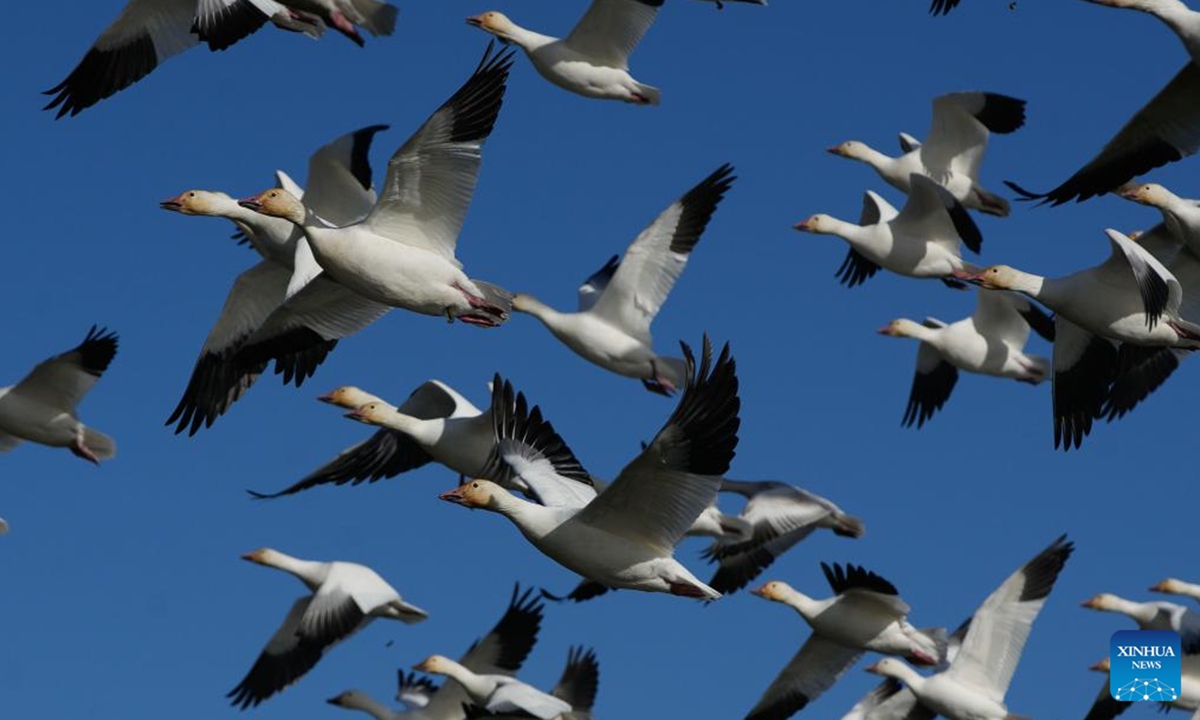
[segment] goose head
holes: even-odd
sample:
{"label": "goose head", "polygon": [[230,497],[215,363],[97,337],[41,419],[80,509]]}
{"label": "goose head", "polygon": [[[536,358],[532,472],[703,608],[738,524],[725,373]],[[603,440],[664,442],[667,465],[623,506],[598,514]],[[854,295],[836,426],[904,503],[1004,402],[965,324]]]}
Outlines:
{"label": "goose head", "polygon": [[371,401],[356,407],[344,417],[366,424],[378,425],[384,422],[385,418],[395,413],[396,408],[387,403],[380,401]]}
{"label": "goose head", "polygon": [[968,273],[954,274],[957,278],[990,290],[1018,290],[1023,286],[1022,279],[1025,274],[1007,265],[994,265],[974,274]]}
{"label": "goose head", "polygon": [[1128,601],[1115,595],[1107,593],[1102,593],[1096,595],[1081,603],[1081,607],[1101,611],[1120,612],[1128,605]]}
{"label": "goose head", "polygon": [[282,557],[282,553],[270,548],[261,548],[242,555],[242,559],[258,564],[268,566],[274,566],[276,561]]}
{"label": "goose head", "polygon": [[303,224],[307,214],[305,207],[296,197],[287,191],[279,188],[272,188],[261,193],[238,201],[238,205],[264,215],[283,218],[298,224]]}
{"label": "goose head", "polygon": [[342,386],[324,395],[317,397],[319,401],[347,409],[356,409],[369,403],[379,401],[378,397],[372,395],[354,386]]}
{"label": "goose head", "polygon": [[1170,191],[1160,184],[1152,183],[1138,184],[1128,183],[1118,191],[1120,196],[1131,201],[1144,205],[1162,208],[1166,207],[1174,196]]}
{"label": "goose head", "polygon": [[208,216],[220,216],[226,214],[234,202],[232,198],[224,193],[199,190],[190,190],[168,199],[160,202],[160,208],[185,215]]}
{"label": "goose head", "polygon": [[454,489],[440,494],[439,499],[470,508],[489,509],[500,497],[505,491],[493,482],[482,479],[476,479],[461,484]]}
{"label": "goose head", "polygon": [[915,337],[923,330],[929,329],[911,320],[902,318],[893,321],[877,330],[877,333],[893,337]]}
{"label": "goose head", "polygon": [[1200,586],[1173,578],[1167,578],[1157,583],[1149,588],[1149,591],[1168,594],[1189,596],[1200,599]]}
{"label": "goose head", "polygon": [[821,234],[834,234],[835,220],[833,217],[825,214],[816,214],[794,225],[794,229],[800,231]]}
{"label": "goose head", "polygon": [[834,155],[845,158],[863,161],[870,155],[871,149],[864,142],[850,140],[831,147],[827,148],[827,152]]}
{"label": "goose head", "polygon": [[784,602],[786,597],[795,593],[794,589],[786,583],[781,581],[771,581],[758,588],[750,591],[752,594],[767,600],[778,602]]}
{"label": "goose head", "polygon": [[466,18],[466,23],[479,28],[495,36],[503,42],[512,42],[513,34],[517,27],[509,18],[499,11],[488,11],[481,14]]}
{"label": "goose head", "polygon": [[445,675],[452,671],[453,661],[441,655],[432,655],[421,662],[413,666],[414,670],[431,674],[436,674]]}

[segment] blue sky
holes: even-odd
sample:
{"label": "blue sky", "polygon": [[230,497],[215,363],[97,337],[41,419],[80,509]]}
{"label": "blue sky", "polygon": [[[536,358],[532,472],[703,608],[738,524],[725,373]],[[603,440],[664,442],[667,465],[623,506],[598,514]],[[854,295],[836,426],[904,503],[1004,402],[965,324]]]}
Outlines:
{"label": "blue sky", "polygon": [[[25,446],[0,459],[0,513],[14,528],[0,543],[0,704],[8,717],[234,717],[222,695],[240,680],[302,586],[293,578],[239,561],[239,554],[266,545],[306,558],[354,560],[372,565],[433,617],[416,627],[380,622],[334,651],[300,683],[251,713],[262,718],[344,718],[320,701],[352,686],[390,699],[396,670],[435,652],[457,655],[500,616],[514,581],[566,590],[575,577],[538,554],[505,519],[436,501],[453,477],[435,466],[371,487],[322,489],[271,503],[250,502],[243,489],[279,489],[366,434],[313,397],[347,383],[399,400],[426,378],[439,377],[482,404],[491,373],[502,371],[543,408],[591,472],[612,477],[669,415],[674,404],[579,360],[527,316],[491,332],[397,311],[342,345],[300,391],[268,375],[214,427],[189,440],[163,427],[234,276],[256,259],[230,241],[228,223],[161,212],[157,201],[194,187],[245,195],[267,188],[277,167],[302,178],[308,153],[343,131],[388,122],[371,157],[376,169],[473,69],[488,39],[461,19],[490,7],[460,0],[404,3],[396,35],[357,48],[332,32],[318,43],[268,28],[221,55],[196,48],[76,119],[55,122],[37,94],[62,79],[121,8],[106,0],[49,15],[39,3],[15,3],[8,11],[9,36],[0,47],[5,154],[6,336],[0,378],[14,382],[39,360],[75,345],[94,322],[121,332],[120,354],[81,410],[84,420],[118,439],[118,459],[96,469],[59,450]],[[819,560],[858,562],[896,583],[920,625],[957,625],[1004,577],[1063,531],[1079,545],[1036,627],[1008,699],[1011,711],[1039,718],[1082,717],[1102,680],[1084,669],[1105,654],[1110,633],[1131,624],[1077,607],[1099,590],[1137,597],[1164,575],[1195,576],[1196,486],[1188,426],[1200,379],[1190,363],[1130,418],[1097,428],[1081,453],[1052,451],[1049,388],[964,376],[946,409],[920,432],[900,428],[917,346],[873,334],[893,317],[958,319],[972,311],[972,295],[884,274],[851,291],[833,279],[846,247],[834,238],[794,233],[791,224],[817,211],[855,218],[866,188],[901,202],[868,168],[825,154],[825,147],[853,137],[891,152],[897,131],[926,133],[931,98],[948,90],[987,89],[1028,99],[1028,126],[993,142],[983,176],[994,191],[1008,178],[1045,190],[1081,166],[1186,60],[1178,42],[1152,18],[1071,1],[966,0],[949,18],[928,18],[926,1],[775,2],[767,8],[669,1],[633,58],[634,76],[663,90],[662,107],[640,108],[577,98],[549,85],[519,58],[457,252],[473,275],[570,307],[577,283],[626,245],[666,204],[727,160],[740,174],[654,327],[661,350],[708,333],[733,345],[742,379],[742,434],[731,477],[784,479],[830,497],[868,524],[861,541],[817,534],[765,574],[824,596]],[[572,643],[595,645],[603,666],[597,717],[741,718],[808,632],[790,611],[740,592],[709,607],[679,598],[623,592],[584,606],[553,607],[523,677],[551,686]],[[1108,251],[1102,228],[1141,229],[1158,221],[1147,209],[1110,197],[1057,209],[1018,207],[1010,219],[981,218],[985,259],[1055,276],[1098,262]],[[499,8],[524,25],[561,35],[583,11],[585,3],[510,0]],[[857,667],[804,714],[836,719],[876,680]],[[1186,197],[1199,195],[1190,161],[1151,176]],[[695,540],[679,556],[707,578]]]}

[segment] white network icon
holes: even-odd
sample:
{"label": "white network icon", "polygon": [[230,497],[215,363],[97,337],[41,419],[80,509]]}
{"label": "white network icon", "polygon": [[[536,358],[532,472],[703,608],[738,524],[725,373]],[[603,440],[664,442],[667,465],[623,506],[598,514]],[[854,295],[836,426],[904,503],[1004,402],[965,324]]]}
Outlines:
{"label": "white network icon", "polygon": [[1114,694],[1115,699],[1122,701],[1147,701],[1170,702],[1177,700],[1177,690],[1161,682],[1156,678],[1152,679],[1136,679],[1118,688]]}

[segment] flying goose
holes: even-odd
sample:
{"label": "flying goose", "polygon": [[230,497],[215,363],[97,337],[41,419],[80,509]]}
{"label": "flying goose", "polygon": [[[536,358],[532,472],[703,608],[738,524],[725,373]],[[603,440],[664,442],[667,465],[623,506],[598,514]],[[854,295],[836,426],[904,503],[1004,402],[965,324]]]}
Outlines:
{"label": "flying goose", "polygon": [[[165,424],[175,426],[175,432],[193,435],[202,427],[209,427],[249,389],[273,359],[276,374],[298,387],[313,374],[341,338],[360,331],[391,309],[370,300],[325,277],[296,270],[309,253],[303,233],[291,223],[247,210],[225,193],[191,189],[160,203],[163,209],[189,216],[220,217],[230,220],[263,259],[237,277],[214,326],[203,345],[183,395]],[[308,192],[303,194],[305,204],[333,222],[347,224],[367,215],[375,199],[367,153],[374,135],[387,126],[376,125],[348,133],[318,149],[308,161]],[[283,172],[279,172],[279,185],[295,185]]]}
{"label": "flying goose", "polygon": [[1147,250],[1118,231],[1108,229],[1111,253],[1104,263],[1061,278],[1044,278],[1001,265],[993,266],[973,275],[960,273],[960,278],[991,290],[1010,290],[1029,296],[1055,312],[1053,403],[1055,448],[1078,448],[1091,429],[1094,419],[1103,415],[1109,388],[1119,373],[1117,341],[1139,346],[1200,348],[1200,326],[1180,316],[1184,290],[1173,274]]}
{"label": "flying goose", "polygon": [[778,558],[818,529],[828,529],[840,537],[859,538],[865,534],[865,526],[862,520],[846,513],[832,501],[793,485],[775,481],[743,481],[722,479],[721,491],[741,495],[747,501],[737,518],[749,526],[749,536],[728,536],[719,538],[703,553],[706,559],[719,565],[709,585],[723,594],[734,593],[755,579]]}
{"label": "flying goose", "polygon": [[[567,37],[559,39],[522,28],[500,12],[490,11],[466,18],[466,22],[495,36],[505,43],[515,44],[525,52],[537,72],[550,82],[566,90],[590,98],[618,100],[639,105],[658,105],[661,97],[660,89],[637,82],[629,73],[628,59],[654,20],[664,0],[592,0],[586,13]],[[765,0],[733,0],[764,5]]]}
{"label": "flying goose", "polygon": [[432,655],[413,667],[418,671],[446,676],[464,688],[472,703],[494,714],[509,714],[521,717],[532,717],[541,720],[552,720],[570,712],[572,708],[570,704],[548,693],[542,691],[509,675],[487,674],[476,673],[450,658],[439,655]]}
{"label": "flying goose", "polygon": [[75,115],[143,78],[172,56],[203,42],[213,51],[224,50],[256,31],[269,21],[281,29],[301,33],[317,39],[324,31],[326,22],[361,45],[362,41],[353,24],[361,25],[377,36],[393,33],[397,11],[394,6],[373,0],[129,0],[117,19],[103,32],[79,63],[63,81],[43,94],[54,96],[45,110],[58,109],[56,118]]}
{"label": "flying goose", "polygon": [[686,265],[718,205],[736,178],[732,167],[726,163],[663,211],[630,245],[623,260],[613,257],[579,288],[578,312],[561,313],[523,292],[514,296],[512,309],[535,316],[561,341],[577,354],[595,364],[620,375],[640,379],[648,390],[665,395],[673,393],[683,381],[684,365],[682,360],[657,356],[653,349],[650,326]]}
{"label": "flying goose", "polygon": [[244,555],[245,560],[291,573],[307,586],[312,593],[296,600],[284,620],[242,681],[226,695],[234,706],[244,710],[257,705],[298,680],[316,665],[327,650],[367,625],[375,618],[388,618],[411,624],[427,619],[428,613],[404,601],[395,589],[370,568],[359,564],[339,561],[325,562],[302,560],[267,547]]}
{"label": "flying goose", "polygon": [[880,329],[879,334],[920,340],[916,371],[902,423],[905,427],[922,427],[947,401],[958,379],[958,371],[1007,378],[1035,385],[1045,380],[1049,365],[1046,359],[1025,354],[1024,349],[1031,329],[1052,342],[1054,338],[1054,320],[1029,301],[1013,293],[979,292],[976,310],[970,317],[948,324],[930,316],[921,324],[908,319],[897,319]]}
{"label": "flying goose", "polygon": [[859,223],[854,224],[823,214],[815,215],[793,226],[798,231],[839,236],[850,245],[850,250],[838,273],[842,283],[850,287],[860,284],[883,268],[904,276],[919,278],[938,278],[948,285],[958,288],[964,287],[953,275],[975,267],[962,260],[960,246],[964,244],[975,253],[980,251],[983,236],[964,207],[947,190],[923,175],[912,174],[910,178],[911,189],[904,207],[899,213],[879,195],[868,191],[865,196]]}
{"label": "flying goose", "polygon": [[1192,10],[1179,0],[1087,0],[1095,4],[1142,11],[1158,17],[1180,38],[1190,56],[1189,60],[1167,85],[1129,120],[1092,160],[1056,188],[1046,193],[1034,193],[1010,182],[1005,183],[1025,198],[1057,206],[1072,200],[1079,202],[1113,191],[1132,178],[1195,153],[1200,144],[1200,105],[1194,101],[1200,93],[1200,13]]}
{"label": "flying goose", "polygon": [[924,143],[915,145],[909,136],[901,135],[901,147],[908,148],[901,157],[892,158],[858,141],[848,141],[828,149],[832,154],[867,163],[889,184],[908,194],[911,190],[911,176],[915,174],[929,177],[947,189],[963,206],[1003,218],[1011,211],[1006,200],[979,185],[979,174],[990,133],[1007,134],[1021,128],[1025,121],[1025,101],[996,93],[984,92],[958,92],[940,96],[934,100],[932,126]]}
{"label": "flying goose", "polygon": [[[459,660],[460,664],[476,673],[510,675],[518,671],[536,643],[543,616],[543,604],[529,589],[522,592],[518,584],[514,589],[508,608],[499,621],[486,636],[476,641]],[[326,701],[331,705],[365,712],[380,720],[398,720],[405,717],[414,720],[463,720],[464,706],[471,701],[462,686],[453,681],[437,686],[427,678],[400,670],[398,699],[408,707],[406,712],[396,712],[357,689],[344,692]]]}
{"label": "flying goose", "polygon": [[1082,607],[1103,612],[1113,612],[1125,615],[1136,622],[1140,630],[1168,630],[1178,633],[1181,638],[1181,646],[1184,653],[1200,653],[1200,614],[1181,605],[1164,601],[1136,602],[1108,593],[1101,593],[1082,603]]}
{"label": "flying goose", "polygon": [[1200,584],[1191,583],[1173,578],[1168,578],[1150,587],[1150,591],[1155,592],[1185,596],[1200,602]]}
{"label": "flying goose", "polygon": [[239,202],[246,208],[288,220],[302,228],[317,264],[333,279],[362,296],[390,306],[485,327],[495,327],[507,320],[512,296],[502,288],[467,277],[455,255],[457,240],[474,191],[482,158],[482,148],[498,117],[512,60],[512,52],[493,54],[491,43],[473,74],[391,158],[382,194],[363,221],[336,228],[327,227],[316,214],[287,190],[275,188]]}
{"label": "flying goose", "polygon": [[519,407],[505,413],[493,413],[497,442],[493,463],[499,470],[516,475],[528,486],[537,503],[519,499],[493,482],[475,479],[441,495],[442,499],[471,508],[485,509],[508,517],[534,546],[561,565],[601,585],[712,600],[721,596],[673,558],[675,545],[718,492],[720,480],[733,457],[739,424],[736,366],[726,345],[714,365],[709,341],[706,336],[698,372],[689,346],[681,343],[689,370],[679,405],[649,446],[598,496],[590,481],[589,475],[556,433],[549,430],[532,432]]}
{"label": "flying goose", "polygon": [[76,456],[95,464],[115,456],[116,446],[113,439],[83,424],[76,415],[77,405],[92,388],[109,366],[117,352],[118,335],[93,325],[82,342],[72,349],[41,362],[17,384],[0,388],[0,453],[12,450],[23,441],[68,449]]}
{"label": "flying goose", "polygon": [[[561,720],[592,720],[591,710],[594,704],[599,682],[599,664],[594,650],[576,646],[569,649],[567,662],[556,686],[551,690],[550,695],[561,700],[571,706],[571,711],[559,716]],[[477,705],[472,705],[465,708],[465,720],[477,720],[485,718],[504,718],[504,720],[519,720],[527,715],[494,712]]]}
{"label": "flying goose", "polygon": [[900,659],[885,658],[866,669],[871,672],[893,678],[903,683],[929,712],[942,715],[950,720],[1010,720],[1014,717],[1004,704],[1004,699],[1034,622],[1073,549],[1073,544],[1062,536],[1009,577],[976,610],[959,650],[946,670],[924,677]]}
{"label": "flying goose", "polygon": [[746,720],[783,720],[801,710],[827,690],[867,651],[908,657],[919,663],[932,666],[941,662],[945,652],[946,634],[944,629],[919,630],[906,621],[910,607],[901,600],[895,586],[880,576],[859,566],[821,563],[821,568],[835,596],[822,600],[812,598],[779,581],[772,581],[753,591],[756,596],[792,607],[812,629],[812,633],[796,654],[781,671],[748,714]]}
{"label": "flying goose", "polygon": [[480,474],[493,446],[491,419],[451,387],[438,380],[429,380],[417,387],[399,408],[392,407],[378,397],[353,386],[343,386],[317,399],[352,412],[353,419],[380,425],[379,429],[367,439],[341,452],[332,460],[289,487],[273,493],[249,493],[257,499],[270,499],[293,494],[325,484],[341,485],[375,481],[420,468],[434,460],[462,474]]}

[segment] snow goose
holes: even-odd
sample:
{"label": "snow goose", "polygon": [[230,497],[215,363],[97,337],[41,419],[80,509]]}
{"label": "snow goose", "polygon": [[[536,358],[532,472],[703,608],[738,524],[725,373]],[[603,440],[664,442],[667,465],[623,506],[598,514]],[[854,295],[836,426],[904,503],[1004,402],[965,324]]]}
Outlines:
{"label": "snow goose", "polygon": [[377,618],[395,619],[410,625],[427,619],[427,612],[404,601],[395,589],[370,568],[359,564],[339,561],[325,562],[302,560],[269,548],[263,548],[242,556],[244,560],[285,571],[297,577],[312,593],[297,600],[246,676],[227,696],[234,706],[244,709],[257,705],[298,680],[312,668],[329,648],[347,638]]}
{"label": "snow goose", "polygon": [[1118,195],[1134,202],[1159,209],[1162,215],[1164,224],[1172,236],[1195,253],[1200,253],[1200,201],[1179,197],[1160,184],[1150,183],[1146,184],[1127,184],[1119,190]]}
{"label": "snow goose", "polygon": [[805,595],[783,582],[773,581],[753,591],[756,596],[792,607],[812,629],[812,634],[774,680],[745,720],[782,720],[801,710],[827,690],[867,651],[910,657],[916,662],[932,666],[940,662],[945,652],[945,629],[919,630],[907,622],[908,605],[901,600],[895,587],[881,576],[857,566],[821,563],[821,568],[835,595],[825,600],[818,600]]}
{"label": "snow goose", "polygon": [[552,720],[572,711],[571,705],[562,700],[508,675],[482,674],[474,672],[452,659],[439,655],[432,655],[413,667],[418,671],[446,676],[464,688],[472,703],[495,714],[511,714],[523,717],[533,717],[542,720]]}
{"label": "snow goose", "polygon": [[[598,687],[599,677],[599,665],[594,650],[580,647],[569,648],[567,663],[558,682],[550,694],[571,706],[572,710],[559,716],[560,720],[589,720],[593,717],[591,713]],[[517,720],[530,716],[522,714],[510,714],[491,711],[477,705],[471,705],[465,708],[465,720],[480,720],[484,718],[502,718],[506,720]]]}
{"label": "snow goose", "polygon": [[[840,720],[933,720],[934,714],[918,702],[912,691],[893,678],[886,678],[870,691],[843,716]],[[970,624],[969,618],[951,634],[946,645],[944,658],[937,667],[938,671],[945,670],[956,656]]]}
{"label": "snow goose", "polygon": [[501,107],[513,53],[492,54],[491,43],[471,78],[441,106],[391,158],[382,195],[364,221],[339,228],[329,228],[320,218],[286,190],[272,189],[240,202],[246,208],[289,220],[302,228],[318,265],[334,280],[366,297],[387,305],[485,327],[494,327],[506,321],[512,298],[506,290],[468,277],[455,257],[455,245],[473,195],[482,158],[483,143],[491,133]]}
{"label": "snow goose", "polygon": [[1095,4],[1143,11],[1158,17],[1174,31],[1190,53],[1190,60],[1163,89],[1133,116],[1091,161],[1055,189],[1045,193],[1030,192],[1011,182],[1005,184],[1026,198],[1058,206],[1073,199],[1079,202],[1114,190],[1135,176],[1191,155],[1200,147],[1200,105],[1193,101],[1200,91],[1200,12],[1190,10],[1181,0],[1087,0]]}
{"label": "snow goose", "polygon": [[118,335],[93,325],[82,342],[74,348],[40,363],[16,385],[0,388],[0,453],[7,452],[26,440],[48,446],[67,448],[76,456],[96,464],[115,456],[116,446],[113,439],[83,424],[76,415],[77,405],[92,388],[111,363],[117,351]]}
{"label": "snow goose", "polygon": [[706,336],[698,373],[690,348],[681,342],[688,370],[680,404],[650,445],[621,471],[617,478],[598,496],[592,484],[570,481],[574,478],[591,478],[556,433],[530,431],[520,412],[493,414],[497,441],[492,466],[520,477],[540,504],[519,499],[491,481],[475,479],[441,495],[442,499],[469,507],[489,510],[507,516],[534,546],[561,565],[601,585],[712,600],[721,595],[703,583],[673,557],[675,545],[718,492],[720,480],[733,457],[739,424],[736,365],[725,345],[714,366],[710,342]]}
{"label": "snow goose", "polygon": [[865,526],[862,520],[846,513],[832,501],[793,485],[775,481],[742,481],[723,479],[720,491],[742,495],[747,501],[738,518],[751,528],[748,536],[718,538],[704,553],[705,558],[720,565],[709,585],[723,594],[735,592],[756,578],[778,558],[818,529],[827,529],[841,537],[860,538],[865,534]]}
{"label": "snow goose", "polygon": [[1154,592],[1178,595],[1189,597],[1200,602],[1200,584],[1196,584],[1187,582],[1173,578],[1168,578],[1150,587],[1150,591]]}
{"label": "snow goose", "polygon": [[911,190],[903,210],[898,213],[883,198],[872,192],[866,193],[858,225],[823,214],[815,215],[794,226],[796,230],[839,236],[850,245],[850,250],[838,273],[842,283],[850,287],[860,284],[873,275],[882,267],[898,274],[918,278],[939,278],[952,287],[963,287],[952,275],[972,266],[961,259],[960,245],[964,244],[975,253],[980,251],[982,237],[977,226],[962,205],[944,188],[925,176],[914,174],[910,177]]}
{"label": "snow goose", "polygon": [[250,492],[257,499],[276,498],[297,493],[323,484],[352,485],[393,477],[435,461],[463,474],[479,474],[493,447],[491,419],[459,393],[441,381],[429,380],[417,387],[399,408],[390,405],[378,397],[353,386],[340,387],[317,399],[348,410],[353,419],[377,425],[381,428],[367,439],[339,453],[334,459],[296,483],[278,492],[266,494]]}
{"label": "snow goose", "polygon": [[[518,584],[514,589],[508,608],[500,620],[487,635],[475,642],[459,660],[461,664],[476,673],[510,675],[518,671],[536,643],[543,615],[543,604],[529,589],[522,592]],[[398,699],[408,707],[406,712],[397,712],[357,690],[346,691],[326,701],[334,706],[366,712],[379,720],[396,720],[403,717],[418,720],[461,720],[464,716],[463,706],[471,701],[459,683],[450,682],[438,687],[428,679],[400,670]]]}
{"label": "snow goose", "polygon": [[169,58],[202,42],[206,42],[213,51],[223,50],[255,31],[269,20],[281,29],[304,33],[315,38],[324,31],[324,24],[319,17],[272,0],[130,0],[117,18],[100,36],[72,72],[60,83],[44,93],[55,96],[44,110],[58,108],[57,117],[72,116],[140,80]]}
{"label": "snow goose", "polygon": [[1035,299],[1055,312],[1053,402],[1055,447],[1078,448],[1091,429],[1093,420],[1103,414],[1106,395],[1119,370],[1117,341],[1142,346],[1200,348],[1200,327],[1179,316],[1184,293],[1176,277],[1144,248],[1117,231],[1106,230],[1112,251],[1104,263],[1061,278],[1044,278],[1001,265],[990,267],[974,275],[960,274],[959,277],[987,289],[1016,291]]}
{"label": "snow goose", "polygon": [[887,657],[866,669],[871,672],[893,678],[905,684],[927,710],[953,720],[1012,720],[1004,699],[1034,622],[1073,549],[1073,544],[1063,536],[1014,573],[976,609],[958,653],[947,669],[930,676],[923,676],[901,660]]}
{"label": "snow goose", "polygon": [[[327,278],[302,268],[310,254],[302,232],[288,221],[251,212],[224,193],[191,189],[161,203],[163,209],[191,216],[221,217],[232,220],[263,260],[237,277],[217,321],[205,341],[182,397],[166,424],[176,424],[175,432],[193,435],[202,427],[208,427],[248,390],[272,359],[285,384],[293,381],[298,387],[313,374],[340,339],[367,327],[391,308],[361,296]],[[387,126],[378,125],[355,130],[318,149],[309,159],[306,204],[333,222],[350,224],[368,213],[375,199],[367,153],[374,135]],[[278,173],[281,186],[292,184],[284,173]]]}
{"label": "snow goose", "polygon": [[1125,615],[1135,621],[1141,630],[1169,630],[1180,634],[1182,648],[1185,653],[1200,653],[1200,614],[1178,604],[1163,601],[1141,602],[1131,601],[1112,594],[1101,593],[1082,603],[1082,607],[1104,612],[1113,612]]}
{"label": "snow goose", "polygon": [[724,164],[661,213],[630,245],[622,262],[613,257],[579,289],[579,310],[574,313],[559,312],[527,294],[517,294],[513,299],[513,309],[535,316],[561,341],[580,356],[601,367],[624,376],[640,379],[648,390],[665,395],[673,393],[683,380],[683,361],[657,356],[653,350],[650,326],[685,267],[718,205],[736,178],[732,166]]}
{"label": "snow goose", "polygon": [[[929,177],[944,186],[963,206],[1003,218],[1010,213],[1009,202],[979,185],[979,173],[990,132],[1001,134],[1011,133],[1023,126],[1025,121],[1025,101],[995,93],[983,92],[958,92],[940,96],[933,101],[933,123],[926,140],[899,157],[890,157],[858,141],[848,141],[828,149],[830,153],[869,164],[888,184],[908,194],[911,190],[911,176],[915,174]],[[909,140],[902,135],[902,147],[910,145]]]}
{"label": "snow goose", "polygon": [[918,429],[946,403],[958,379],[958,371],[1008,378],[1035,385],[1045,379],[1049,364],[1044,358],[1026,355],[1024,350],[1031,328],[1048,341],[1054,340],[1054,321],[1028,300],[1012,293],[980,292],[975,312],[970,317],[948,324],[934,318],[926,318],[922,324],[906,319],[897,319],[880,329],[878,333],[894,337],[906,337],[919,340],[917,367],[902,424],[909,428],[915,423]]}

